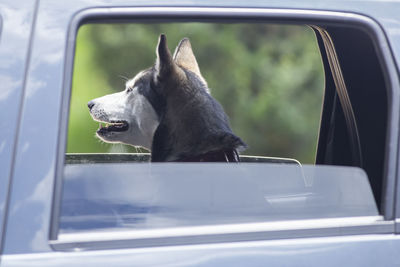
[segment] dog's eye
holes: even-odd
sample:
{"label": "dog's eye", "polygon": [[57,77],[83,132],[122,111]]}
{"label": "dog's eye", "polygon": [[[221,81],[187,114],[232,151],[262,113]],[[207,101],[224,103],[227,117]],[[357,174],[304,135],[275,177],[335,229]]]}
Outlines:
{"label": "dog's eye", "polygon": [[127,89],[127,93],[129,93],[133,91],[133,89],[134,88],[130,87],[128,88]]}

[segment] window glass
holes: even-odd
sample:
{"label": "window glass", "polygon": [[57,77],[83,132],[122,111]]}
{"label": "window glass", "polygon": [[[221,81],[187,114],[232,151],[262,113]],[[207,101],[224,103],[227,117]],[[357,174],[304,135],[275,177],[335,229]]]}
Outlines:
{"label": "window glass", "polygon": [[121,164],[72,164],[65,167],[64,189],[60,221],[60,231],[64,233],[77,231],[119,228],[148,229],[224,224],[266,222],[280,220],[292,220],[357,216],[371,216],[379,214],[365,172],[356,167],[303,166],[296,164],[261,164],[243,163],[239,164],[193,163],[182,164],[172,163],[146,164],[137,163]]}

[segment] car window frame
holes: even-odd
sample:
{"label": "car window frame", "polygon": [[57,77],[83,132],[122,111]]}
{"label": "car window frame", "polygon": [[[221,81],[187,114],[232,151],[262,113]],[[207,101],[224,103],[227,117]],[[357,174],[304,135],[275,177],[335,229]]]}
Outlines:
{"label": "car window frame", "polygon": [[[394,203],[397,168],[397,156],[399,109],[399,101],[397,97],[400,91],[397,72],[388,43],[383,31],[375,21],[368,17],[352,13],[324,11],[256,8],[230,8],[148,7],[130,7],[122,8],[97,8],[87,9],[77,13],[70,23],[66,50],[65,55],[62,110],[59,131],[59,145],[56,166],[56,178],[54,188],[52,214],[50,226],[50,244],[54,249],[65,250],[76,248],[94,249],[124,247],[142,247],[146,246],[225,242],[282,238],[325,236],[356,234],[386,234],[394,232]],[[231,226],[236,230],[219,232],[209,228],[203,228],[188,235],[180,235],[175,238],[162,232],[153,231],[150,236],[140,238],[134,231],[127,229],[120,232],[101,233],[104,238],[96,238],[90,234],[58,234],[58,222],[61,199],[64,158],[66,147],[70,97],[71,92],[73,65],[75,53],[76,38],[79,27],[86,23],[105,22],[142,22],[155,21],[164,21],[185,22],[189,21],[208,22],[225,22],[229,21],[300,24],[305,25],[318,25],[322,23],[336,25],[349,25],[363,29],[369,33],[377,49],[378,56],[381,60],[388,91],[388,125],[384,181],[384,193],[385,199],[382,216],[373,216],[362,222],[355,217],[342,218],[338,220],[332,219],[322,219],[291,222],[287,221],[280,221],[281,227],[275,228],[269,223],[264,223],[256,227],[257,231],[253,231],[251,224]]]}

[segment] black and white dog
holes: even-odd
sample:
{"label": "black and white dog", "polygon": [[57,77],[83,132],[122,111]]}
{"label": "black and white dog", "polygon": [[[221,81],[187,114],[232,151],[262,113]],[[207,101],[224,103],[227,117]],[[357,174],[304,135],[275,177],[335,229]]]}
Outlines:
{"label": "black and white dog", "polygon": [[[167,46],[166,37],[162,34],[159,38],[158,45],[156,49],[157,58],[154,66],[139,73],[132,79],[127,82],[125,90],[121,92],[108,95],[92,100],[88,104],[92,118],[101,124],[96,135],[105,142],[115,142],[144,147],[151,150],[151,158],[153,162],[170,161],[185,161],[189,162],[204,161],[212,162],[219,161],[232,162],[239,161],[238,150],[244,149],[246,145],[240,138],[233,134],[227,117],[221,105],[211,96],[205,80],[201,74],[189,40],[185,38],[180,42],[172,56]],[[107,123],[105,128],[101,123]]]}

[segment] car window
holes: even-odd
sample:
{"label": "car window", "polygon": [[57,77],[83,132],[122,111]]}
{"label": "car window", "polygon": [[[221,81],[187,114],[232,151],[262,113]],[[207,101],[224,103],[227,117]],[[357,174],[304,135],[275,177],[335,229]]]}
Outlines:
{"label": "car window", "polygon": [[197,226],[218,225],[329,218],[339,218],[353,216],[375,216],[379,215],[366,174],[359,168],[288,165],[266,163],[258,164],[244,163],[232,165],[205,163],[176,164],[172,163],[146,164],[135,163],[123,164],[103,164],[90,165],[84,164],[73,164],[66,166],[64,173],[64,187],[60,221],[60,232],[64,233],[110,229],[134,229],[138,230]]}
{"label": "car window", "polygon": [[133,78],[139,72],[153,65],[156,59],[155,51],[159,35],[165,33],[171,54],[183,38],[189,38],[201,72],[207,83],[212,96],[220,102],[229,119],[233,132],[247,144],[247,148],[242,154],[249,155],[293,158],[303,163],[314,163],[323,95],[324,84],[323,67],[315,35],[311,27],[268,24],[177,23],[162,24],[89,24],[81,26],[77,35],[67,149],[67,153],[104,153],[147,152],[144,148],[102,142],[93,137],[100,125],[91,118],[87,105],[89,101],[104,95],[124,90],[127,81]]}
{"label": "car window", "polygon": [[[380,126],[373,131],[361,115],[373,97],[379,102],[385,97],[376,93],[377,88],[384,88],[383,76],[373,44],[366,33],[356,28],[347,29],[329,25],[317,26],[259,23],[221,23],[199,22],[157,23],[89,24],[80,27],[76,38],[65,160],[62,172],[63,181],[56,221],[58,234],[104,230],[147,230],[242,224],[364,217],[380,218],[380,190],[383,183],[383,165],[373,161],[385,151],[385,140],[375,141],[377,149],[367,150],[367,141],[385,134],[386,128]],[[204,158],[188,153],[205,148],[198,141],[209,140],[209,132],[198,126],[201,121],[214,125],[216,121],[227,123],[221,128],[228,134],[221,136],[220,141],[230,140],[237,145],[233,153],[223,149],[222,163],[205,163],[211,161],[221,161],[213,150]],[[345,40],[351,35],[367,42],[360,53],[352,53],[355,47],[346,45]],[[187,104],[173,94],[184,80]],[[382,102],[373,120],[386,120],[386,104]],[[354,72],[354,65],[361,57],[366,65]],[[203,105],[205,114],[191,111],[189,107]],[[361,84],[372,95],[359,97]],[[365,164],[352,158],[354,151],[362,156]],[[364,83],[372,72],[377,75],[370,84]],[[177,125],[182,122],[189,126],[181,131]],[[199,137],[193,143],[187,136]],[[201,87],[201,93],[190,89]],[[178,161],[174,163],[160,163],[160,161]],[[132,98],[140,100],[131,105]],[[350,126],[357,127],[353,133]]]}

